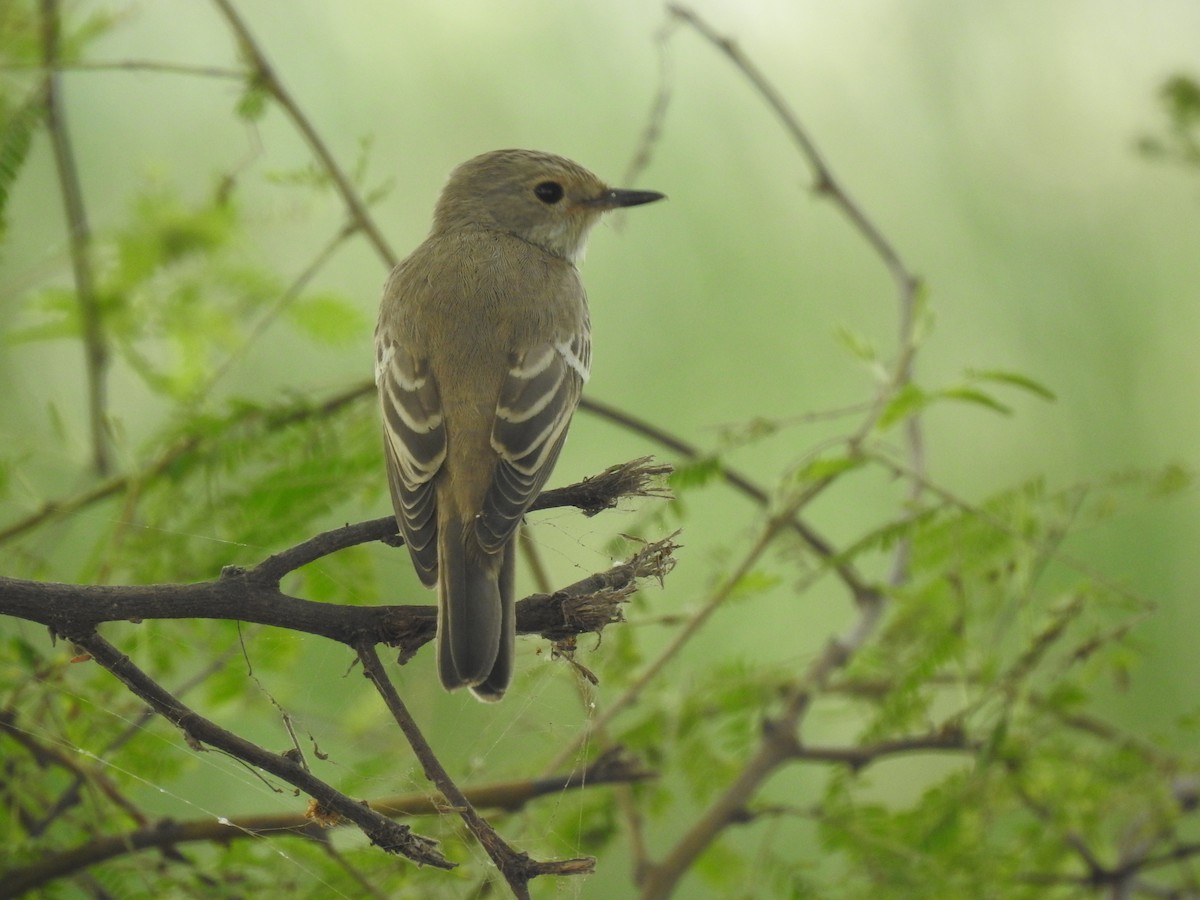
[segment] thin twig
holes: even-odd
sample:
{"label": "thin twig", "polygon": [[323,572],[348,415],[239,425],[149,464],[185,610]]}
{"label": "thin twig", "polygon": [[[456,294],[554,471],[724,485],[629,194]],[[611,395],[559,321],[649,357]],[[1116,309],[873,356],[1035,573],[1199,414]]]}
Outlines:
{"label": "thin twig", "polygon": [[703,813],[671,849],[663,860],[648,869],[641,896],[645,900],[669,897],[683,876],[723,830],[742,818],[749,802],[763,784],[777,769],[798,757],[803,751],[796,732],[817,694],[824,689],[830,677],[847,663],[876,631],[886,605],[882,596],[877,594],[871,603],[859,603],[857,619],[843,634],[830,640],[792,691],[780,716],[764,722],[762,742],[734,780]]}
{"label": "thin twig", "polygon": [[[714,613],[726,603],[782,530],[789,527],[793,518],[815,496],[814,492],[801,492],[785,507],[766,521],[753,545],[744,555],[733,572],[724,578],[668,644],[633,680],[619,696],[605,707],[603,712],[588,722],[586,728],[559,751],[547,768],[551,770],[562,767],[587,739],[590,730],[607,728],[616,717],[639,698],[644,691],[691,640]],[[859,602],[860,607],[866,605],[867,601],[879,595],[867,588],[867,592]]]}
{"label": "thin twig", "polygon": [[980,749],[980,742],[968,738],[964,732],[954,729],[945,729],[929,734],[897,738],[859,746],[820,746],[805,744],[798,744],[794,751],[794,759],[845,766],[854,771],[859,771],[880,761],[898,756],[919,753],[960,753],[977,754]]}
{"label": "thin twig", "polygon": [[394,687],[372,644],[365,643],[356,648],[366,676],[374,685],[405,736],[422,766],[425,775],[439,790],[498,867],[513,893],[520,900],[529,900],[528,881],[540,875],[550,874],[569,875],[589,874],[594,871],[594,858],[581,858],[561,861],[539,862],[509,846],[476,810],[466,795],[458,788],[434,753]]}
{"label": "thin twig", "polygon": [[[815,696],[823,689],[834,672],[840,670],[876,632],[886,606],[884,595],[876,590],[856,594],[857,618],[845,633],[829,642],[791,692],[782,713],[766,724],[759,748],[735,779],[658,864],[649,866],[643,888],[643,898],[664,898],[671,894],[684,874],[725,828],[737,820],[760,787],[778,768],[796,758],[800,746],[798,732]],[[693,28],[733,62],[772,109],[814,172],[815,190],[833,201],[882,260],[897,285],[899,309],[899,349],[890,378],[878,390],[871,410],[848,442],[849,451],[856,456],[890,400],[911,379],[916,348],[916,299],[919,285],[886,237],[841,185],[802,124],[781,95],[732,40],[720,35],[691,9],[670,4],[669,13]],[[757,541],[734,572],[737,579],[753,565],[785,522],[777,515],[768,522]],[[834,480],[831,476],[812,481],[789,502],[781,515],[793,516]],[[907,441],[914,470],[924,471],[920,424],[910,419]],[[893,585],[907,578],[908,546],[903,540],[898,546],[891,577]],[[731,592],[737,581],[727,579],[708,602],[720,602],[722,594]],[[919,498],[921,478],[910,482],[910,499]],[[708,614],[708,603],[700,614]]]}
{"label": "thin twig", "polygon": [[155,682],[114,646],[94,632],[83,631],[64,634],[124,684],[131,691],[182,731],[189,745],[201,750],[205,744],[228,753],[289,783],[317,801],[324,810],[353,822],[377,845],[386,851],[403,855],[418,863],[446,869],[455,867],[436,850],[437,842],[413,833],[408,827],[395,822],[335,789],[290,758],[270,752],[221,727],[192,710]]}
{"label": "thin twig", "polygon": [[668,42],[676,26],[675,20],[669,19],[656,35],[656,42],[659,70],[656,93],[652,103],[650,112],[634,153],[622,178],[621,184],[632,187],[650,164],[654,150],[661,136],[672,94],[670,56],[668,52]]}
{"label": "thin twig", "polygon": [[[98,61],[74,60],[60,63],[58,67],[59,71],[140,71],[217,78],[233,80],[245,80],[245,70],[227,68],[216,66],[187,64],[168,61],[131,59],[129,60]],[[13,62],[0,64],[0,71],[20,71],[40,66],[33,63]]]}
{"label": "thin twig", "polygon": [[[94,838],[5,872],[4,889],[17,894],[37,888],[103,862],[146,849],[171,849],[181,844],[197,842],[225,845],[235,840],[256,839],[302,838],[327,844],[328,828],[345,827],[345,820],[322,826],[305,812],[250,815],[226,818],[207,817],[189,821],[161,820],[124,833]],[[502,812],[514,812],[542,797],[558,797],[565,791],[612,785],[618,787],[655,777],[628,754],[618,750],[597,759],[579,772],[540,779],[502,782],[464,789],[464,793],[476,809],[491,809]],[[391,819],[445,815],[446,799],[423,792],[374,798],[366,805]]]}
{"label": "thin twig", "polygon": [[0,528],[0,544],[21,536],[46,523],[56,521],[149,482],[194,453],[207,453],[228,439],[233,428],[260,425],[268,430],[276,430],[335,415],[356,402],[375,395],[375,385],[369,379],[357,383],[318,403],[291,401],[275,406],[244,410],[229,418],[225,428],[215,432],[188,434],[176,440],[140,470],[132,474],[113,476],[93,487],[76,495],[47,501],[26,516]]}
{"label": "thin twig", "polygon": [[58,70],[60,17],[57,0],[41,0],[41,10],[45,100],[48,130],[59,180],[67,223],[70,253],[85,354],[92,465],[98,475],[106,476],[111,468],[107,414],[107,372],[109,361],[109,350],[103,327],[100,303],[95,284],[91,248],[91,233],[61,96],[60,74]]}
{"label": "thin twig", "polygon": [[[79,802],[81,789],[89,781],[90,773],[82,772],[60,794],[57,800],[48,806],[41,817],[26,830],[32,837],[41,834],[57,819]],[[132,718],[124,729],[94,754],[99,759],[105,759],[116,750],[141,733],[147,722],[155,715],[152,709],[144,706],[139,714]],[[213,675],[220,671],[239,650],[228,649],[219,654],[202,669],[173,689],[172,693],[181,699]]]}
{"label": "thin twig", "polygon": [[874,222],[850,196],[833,174],[830,166],[797,116],[778,91],[752,61],[740,49],[734,40],[720,34],[694,11],[680,4],[668,4],[669,13],[693,28],[730,60],[750,82],[756,93],[766,101],[812,168],[814,179],[814,190],[830,197],[884,262],[903,295],[913,296],[919,283],[902,260],[892,244]]}
{"label": "thin twig", "polygon": [[[372,541],[397,542],[395,517],[388,516],[327,531],[270,557],[251,568],[228,567],[217,580],[187,584],[131,585],[81,585],[41,582],[0,576],[0,613],[47,625],[57,635],[87,630],[107,621],[176,618],[215,618],[277,626],[322,636],[354,647],[367,638],[401,648],[406,657],[433,637],[436,609],[431,606],[361,606],[316,602],[289,596],[279,590],[280,581],[286,574],[337,551]],[[670,569],[675,545],[672,536],[640,547],[626,562],[594,574],[549,595],[535,595],[517,603],[517,631],[551,636],[555,641],[584,632],[596,632],[620,617],[619,605],[643,578],[661,579]],[[593,479],[548,493],[535,506],[582,504],[585,510],[602,503],[594,485],[604,483],[614,492],[638,490],[643,483],[634,473],[647,470],[643,460],[610,469]]]}
{"label": "thin twig", "polygon": [[398,258],[369,213],[366,204],[311,122],[279,78],[244,21],[229,0],[212,0],[234,32],[240,48],[252,70],[252,79],[272,96],[302,135],[311,150],[332,180],[354,224],[363,231],[385,264],[390,268],[396,265]]}
{"label": "thin twig", "polygon": [[[846,217],[884,264],[896,285],[898,304],[898,351],[889,386],[878,394],[876,415],[868,420],[872,426],[892,395],[912,380],[917,338],[918,298],[921,282],[904,262],[894,245],[834,175],[831,167],[797,116],[774,86],[733,40],[720,34],[695,12],[683,5],[669,4],[668,11],[674,17],[688,24],[728,58],[742,73],[769,106],[812,169],[815,191],[831,200]],[[919,473],[925,472],[924,441],[920,417],[914,414],[905,419],[905,437],[911,469]],[[910,547],[905,540],[897,545],[891,580],[896,585],[906,579]],[[908,499],[912,504],[919,500],[922,488],[918,481],[909,481]]]}
{"label": "thin twig", "polygon": [[[581,401],[580,408],[634,433],[639,434],[689,459],[699,460],[705,457],[700,449],[662,428],[594,398],[584,397]],[[786,522],[786,526],[800,537],[813,553],[832,569],[856,597],[872,590],[862,579],[853,565],[841,559],[831,543],[821,535],[797,514]],[[717,469],[725,482],[765,509],[771,501],[768,492],[739,471],[721,462]]]}

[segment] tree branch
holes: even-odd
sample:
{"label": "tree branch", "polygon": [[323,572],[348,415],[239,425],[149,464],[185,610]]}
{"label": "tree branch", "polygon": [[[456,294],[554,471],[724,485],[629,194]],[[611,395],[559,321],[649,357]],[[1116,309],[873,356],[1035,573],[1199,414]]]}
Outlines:
{"label": "tree branch", "polygon": [[[163,820],[121,834],[101,837],[5,872],[4,891],[17,895],[100,863],[146,849],[169,849],[181,844],[195,842],[227,844],[232,841],[251,838],[268,839],[299,837],[325,843],[330,828],[344,827],[345,822],[324,826],[302,812],[245,816],[227,819],[207,818],[182,822]],[[557,796],[564,791],[638,782],[655,776],[622,751],[614,751],[599,758],[581,770],[550,778],[504,782],[464,789],[464,794],[476,809],[516,812],[529,802],[545,796]],[[438,794],[415,793],[372,799],[368,806],[391,819],[445,814],[446,799]]]}
{"label": "tree branch", "polygon": [[535,877],[546,874],[592,874],[595,864],[594,858],[581,858],[557,861],[539,862],[509,846],[476,810],[467,796],[459,789],[435,755],[397,692],[372,645],[363,643],[357,649],[366,677],[373,683],[422,765],[426,777],[436,786],[497,866],[515,896],[520,900],[529,900],[528,882]]}
{"label": "tree branch", "polygon": [[108,346],[103,330],[100,304],[95,285],[91,257],[91,233],[61,97],[60,75],[58,71],[60,22],[58,0],[41,0],[43,58],[45,70],[44,89],[48,129],[63,199],[86,364],[87,390],[93,467],[99,476],[107,475],[111,467],[107,421],[107,371],[109,360]]}
{"label": "tree branch", "polygon": [[[90,630],[103,622],[123,620],[201,618],[226,619],[282,627],[325,637],[355,648],[365,640],[399,647],[405,660],[434,635],[437,609],[429,605],[382,606],[366,607],[314,602],[280,592],[279,580],[288,573],[341,549],[377,540],[399,543],[394,517],[384,517],[321,533],[248,569],[228,567],[217,580],[188,584],[136,585],[76,585],[0,577],[0,612],[42,624],[61,635]],[[537,594],[517,603],[518,632],[550,635],[556,641],[570,634],[597,631],[620,616],[617,606],[641,578],[664,576],[673,564],[674,536],[642,547],[628,562],[591,576],[550,595]],[[535,505],[537,509],[580,504],[587,511],[613,504],[620,496],[655,496],[654,481],[665,469],[644,458],[613,467],[576,485],[544,493]]]}
{"label": "tree branch", "polygon": [[437,842],[413,833],[408,827],[397,823],[333,788],[291,758],[270,752],[221,727],[192,710],[156,683],[110,643],[92,631],[73,629],[63,635],[82,649],[157,712],[181,730],[190,746],[201,750],[205,744],[228,753],[291,784],[315,800],[321,808],[356,824],[372,842],[387,852],[403,855],[417,863],[447,869],[455,867],[436,850]]}
{"label": "tree branch", "polygon": [[[646,867],[643,898],[662,898],[671,894],[684,874],[724,828],[737,820],[753,795],[776,769],[797,757],[800,748],[799,727],[817,693],[822,690],[833,673],[843,667],[876,631],[886,605],[883,593],[840,576],[854,594],[858,618],[842,636],[832,639],[791,691],[782,714],[764,724],[764,735],[759,747],[736,778],[658,864]],[[728,58],[743,73],[775,113],[814,172],[816,190],[832,200],[884,262],[897,285],[900,311],[899,348],[890,379],[879,387],[870,411],[848,443],[851,454],[861,454],[861,446],[896,392],[911,380],[916,344],[916,303],[919,285],[881,231],[837,181],[825,159],[782,96],[730,39],[720,35],[693,11],[677,4],[668,6],[670,15],[690,26]],[[753,547],[661,656],[632,687],[640,686],[669,654],[698,628],[700,622],[733,591],[743,574],[749,571],[781,528],[834,481],[830,475],[814,479],[789,500],[782,511],[768,520]],[[924,463],[919,420],[909,417],[906,437],[914,470],[923,471]],[[907,578],[908,542],[899,542],[890,579],[895,584]],[[910,481],[909,499],[915,501],[921,493],[921,478]]]}
{"label": "tree branch", "polygon": [[[99,623],[122,619],[211,617],[276,625],[332,638],[353,647],[435,784],[491,854],[518,897],[527,897],[527,881],[539,875],[589,873],[595,860],[535,861],[509,847],[476,812],[431,752],[381,666],[373,645],[380,642],[402,647],[402,662],[433,636],[437,611],[431,606],[365,608],[312,602],[282,594],[278,584],[283,575],[341,549],[377,539],[399,545],[394,518],[386,517],[322,533],[247,569],[228,567],[217,580],[198,584],[133,586],[48,584],[0,577],[0,611],[41,623],[72,641],[183,732],[192,747],[213,746],[289,782],[316,801],[308,817],[325,824],[349,819],[380,846],[422,863],[451,868],[429,839],[421,838],[314,777],[301,762],[262,749],[197,714],[146,675],[93,630]],[[673,567],[674,536],[642,547],[626,563],[590,576],[551,595],[536,595],[517,604],[518,631],[564,641],[583,631],[596,631],[621,618],[620,605],[641,578],[661,578]],[[623,496],[664,496],[657,482],[670,469],[643,458],[610,468],[578,484],[542,494],[535,508],[574,505],[591,514],[612,506]],[[88,865],[97,854],[106,859],[118,846],[100,842],[23,870],[22,878],[43,879]],[[169,844],[187,834],[171,826],[141,828],[119,846],[132,849]],[[483,799],[511,807],[524,801],[520,795],[503,800],[494,792]]]}
{"label": "tree branch", "polygon": [[194,433],[185,435],[168,444],[167,448],[137,472],[131,474],[112,476],[94,487],[75,495],[47,501],[28,515],[0,528],[0,544],[17,538],[46,523],[56,521],[126,492],[136,485],[144,484],[194,453],[203,453],[227,439],[232,428],[258,426],[270,430],[276,430],[334,415],[351,405],[375,394],[375,385],[369,380],[364,380],[345,389],[316,404],[308,401],[283,403],[276,406],[241,410],[229,417],[226,427],[218,432]]}
{"label": "tree branch", "polygon": [[233,30],[243,55],[250,67],[252,80],[263,87],[276,101],[301,134],[320,164],[330,176],[355,226],[363,231],[389,269],[397,264],[398,258],[384,237],[368,211],[365,203],[317,131],[281,81],[230,0],[212,0]]}
{"label": "tree branch", "polygon": [[[918,334],[918,301],[922,281],[911,272],[892,243],[834,175],[832,169],[797,116],[774,86],[731,38],[721,35],[694,11],[680,4],[668,4],[668,13],[692,28],[729,59],[770,107],[813,171],[815,192],[830,199],[849,221],[884,264],[896,286],[898,303],[898,347],[889,382],[877,393],[872,413],[851,443],[856,446],[877,421],[896,392],[912,381]],[[904,428],[910,466],[921,475],[925,470],[924,438],[919,414],[906,417]],[[892,579],[897,584],[906,579],[909,553],[908,542],[900,541],[895,552]],[[909,481],[908,501],[915,504],[920,498],[922,487],[919,478]]]}
{"label": "tree branch", "polygon": [[644,900],[668,897],[688,870],[721,831],[741,818],[751,799],[767,779],[784,764],[801,757],[803,750],[797,734],[800,723],[818,692],[822,690],[833,673],[843,667],[875,632],[885,607],[883,595],[876,594],[873,603],[859,605],[859,617],[842,636],[832,639],[791,692],[781,715],[763,723],[763,737],[758,749],[739,774],[674,846],[662,861],[649,867],[641,895]]}
{"label": "tree branch", "polygon": [[815,191],[830,197],[888,268],[902,295],[914,297],[920,282],[910,272],[889,240],[834,176],[830,166],[797,116],[780,93],[752,61],[743,53],[734,40],[720,34],[693,10],[680,4],[670,3],[667,8],[670,15],[690,26],[730,60],[751,84],[755,92],[765,100],[812,169]]}
{"label": "tree branch", "polygon": [[[699,448],[668,431],[613,406],[585,396],[581,401],[580,408],[631,432],[641,435],[689,459],[700,460],[705,455]],[[820,560],[832,569],[856,598],[866,595],[871,591],[853,565],[843,560],[831,543],[797,514],[785,523],[809,548]],[[721,463],[717,467],[721,476],[728,484],[761,507],[767,508],[771,498],[766,490],[736,469]]]}

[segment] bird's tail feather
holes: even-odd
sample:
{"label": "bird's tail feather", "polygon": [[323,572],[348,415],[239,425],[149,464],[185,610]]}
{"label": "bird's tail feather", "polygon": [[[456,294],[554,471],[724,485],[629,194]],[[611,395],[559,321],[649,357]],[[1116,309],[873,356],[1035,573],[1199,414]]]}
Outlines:
{"label": "bird's tail feather", "polygon": [[506,543],[501,553],[500,567],[497,581],[500,595],[501,619],[497,655],[491,671],[485,680],[471,688],[477,698],[489,702],[499,701],[512,680],[515,662],[515,605],[514,588],[516,535]]}
{"label": "bird's tail feather", "polygon": [[481,699],[498,700],[511,679],[515,623],[512,608],[512,552],[510,543],[498,558],[485,553],[477,545],[469,527],[460,522],[444,521],[439,524],[439,565],[438,668],[443,685],[450,690],[464,686],[472,687]]}

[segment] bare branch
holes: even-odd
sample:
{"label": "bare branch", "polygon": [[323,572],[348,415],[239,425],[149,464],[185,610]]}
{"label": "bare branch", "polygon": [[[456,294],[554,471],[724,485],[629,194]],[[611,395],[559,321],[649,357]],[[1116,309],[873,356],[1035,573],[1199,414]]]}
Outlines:
{"label": "bare branch", "polygon": [[732,62],[750,82],[756,93],[765,100],[813,170],[814,191],[829,196],[886,265],[903,296],[914,297],[920,281],[912,275],[887,237],[852,198],[834,175],[830,166],[797,116],[777,89],[742,51],[734,40],[720,34],[693,10],[680,4],[668,4],[668,12],[694,29]]}
{"label": "bare branch", "polygon": [[670,499],[671,494],[662,481],[674,471],[672,465],[655,463],[652,456],[644,456],[625,463],[615,465],[576,484],[543,492],[530,508],[531,512],[547,508],[568,506],[577,508],[589,517],[614,507],[619,499],[639,497],[643,498]]}
{"label": "bare branch", "polygon": [[[319,824],[308,812],[253,815],[224,819],[207,818],[189,821],[162,820],[128,832],[92,839],[75,847],[46,856],[26,866],[6,870],[4,888],[17,895],[111,859],[148,849],[169,849],[185,843],[197,842],[226,844],[235,840],[254,839],[304,838],[325,844],[330,828],[346,826],[344,820],[330,826]],[[540,797],[560,795],[563,791],[633,783],[655,777],[634,759],[619,749],[600,757],[580,771],[548,778],[505,782],[464,789],[464,794],[475,808],[514,812]],[[428,792],[375,798],[366,805],[391,819],[446,814],[445,798]]]}
{"label": "bare branch", "polygon": [[[689,459],[698,460],[705,458],[700,449],[665,429],[597,400],[585,396],[581,401],[580,408],[634,433],[639,434]],[[856,599],[868,595],[872,589],[865,583],[852,564],[842,560],[829,541],[796,514],[785,523],[809,548],[812,552],[835,572]],[[767,491],[737,470],[720,463],[718,470],[725,481],[760,506],[766,509],[771,499]]]}
{"label": "bare branch", "polygon": [[[234,80],[245,80],[244,70],[207,65],[197,65],[158,60],[129,59],[127,60],[99,61],[76,60],[59,62],[58,71],[137,71],[184,75]],[[18,62],[0,63],[0,71],[20,71],[33,68],[38,64]]]}
{"label": "bare branch", "polygon": [[421,764],[426,777],[437,786],[453,811],[457,813],[497,866],[515,896],[521,900],[529,899],[528,882],[541,874],[589,874],[594,870],[595,859],[584,858],[541,863],[510,847],[476,810],[466,795],[459,789],[435,755],[396,690],[372,645],[364,644],[356,648],[366,676],[372,682],[400,727]]}
{"label": "bare branch", "polygon": [[86,364],[88,404],[93,468],[99,476],[107,475],[111,467],[107,419],[107,372],[109,361],[109,349],[103,329],[101,311],[92,268],[91,232],[61,96],[60,75],[57,70],[60,26],[58,0],[41,0],[43,59],[45,68],[44,89],[48,129],[63,199],[77,302],[79,307]]}
{"label": "bare branch", "polygon": [[[309,601],[282,593],[277,585],[285,574],[341,549],[376,540],[399,544],[394,518],[389,516],[324,532],[249,569],[227,568],[218,580],[191,584],[135,585],[76,585],[0,577],[0,613],[38,622],[63,635],[89,630],[106,621],[153,619],[204,618],[225,619],[283,627],[332,639],[357,648],[365,639],[401,648],[401,659],[406,659],[433,636],[437,611],[430,605],[360,607]],[[617,604],[633,590],[638,579],[663,577],[673,564],[674,541],[670,538],[643,546],[630,560],[549,595],[538,594],[517,603],[518,631],[562,638],[587,631],[596,631],[620,617]],[[660,468],[643,460],[613,468],[595,478],[553,493],[540,507],[581,501],[587,509],[615,502],[621,491],[628,490],[639,496],[651,496],[647,482]]]}
{"label": "bare branch", "polygon": [[644,579],[662,580],[675,566],[674,552],[680,547],[675,541],[677,532],[655,542],[645,543],[625,562],[589,576],[549,595],[536,594],[517,603],[518,627],[534,629],[545,638],[560,642],[569,641],[584,633],[600,633],[607,625],[624,620],[620,607],[637,588],[637,582]]}
{"label": "bare branch", "polygon": [[[875,632],[886,606],[884,595],[839,570],[839,574],[854,593],[859,616],[846,633],[830,641],[789,695],[783,714],[765,725],[762,743],[739,775],[658,864],[647,866],[642,897],[657,898],[671,895],[682,876],[723,829],[734,823],[763,783],[776,769],[799,756],[801,746],[797,732],[815,696]],[[858,453],[895,392],[911,380],[915,352],[918,280],[911,275],[890,242],[837,181],[822,154],[781,95],[732,40],[720,35],[691,9],[670,4],[669,14],[693,28],[733,62],[770,106],[814,172],[816,191],[832,200],[884,262],[897,285],[900,311],[899,348],[890,379],[879,388],[869,414],[848,442],[851,453]],[[744,575],[749,572],[778,532],[835,479],[830,475],[813,481],[791,498],[782,511],[768,520],[753,547],[667,648],[599,719],[604,723],[634,697],[733,590]],[[912,469],[920,474],[925,469],[919,420],[910,416],[906,435]],[[908,543],[899,543],[890,580],[896,585],[907,577]],[[910,501],[920,498],[923,478],[910,479]]]}
{"label": "bare branch", "polygon": [[388,268],[395,266],[398,258],[382,234],[350,179],[338,164],[325,142],[281,81],[230,0],[212,0],[233,30],[244,57],[252,70],[251,78],[270,93],[303,137],[322,166],[331,178],[346,207],[351,220],[368,238]]}
{"label": "bare branch", "polygon": [[882,760],[897,756],[916,753],[947,752],[977,753],[980,749],[980,742],[968,739],[965,732],[952,728],[937,731],[929,734],[897,738],[865,745],[844,747],[797,744],[792,755],[795,760],[843,765],[855,771],[862,770]]}
{"label": "bare branch", "polygon": [[[749,81],[756,92],[765,100],[812,169],[815,192],[830,199],[845,216],[882,261],[895,283],[898,297],[898,349],[890,381],[877,393],[873,411],[858,434],[860,440],[875,423],[896,391],[911,382],[917,344],[918,306],[921,282],[904,262],[892,243],[834,175],[832,169],[797,116],[774,86],[732,39],[718,33],[694,11],[680,4],[668,4],[669,14],[690,26],[729,59]],[[923,474],[925,470],[924,439],[919,415],[911,415],[904,423],[909,463],[914,471]],[[895,556],[892,577],[893,584],[902,582],[907,576],[909,544],[901,540]],[[916,503],[922,491],[920,479],[909,481],[909,501]]]}
{"label": "bare branch", "polygon": [[286,756],[272,753],[219,726],[186,706],[138,668],[130,659],[93,631],[73,630],[64,634],[119,680],[132,692],[182,731],[188,744],[198,750],[207,745],[226,752],[291,784],[315,800],[322,808],[354,823],[377,845],[388,852],[402,855],[418,863],[447,869],[455,867],[436,850],[436,841],[414,834],[407,826],[401,825],[342,793],[313,775],[299,763]]}
{"label": "bare branch", "polygon": [[217,433],[187,434],[173,442],[142,469],[132,474],[113,476],[92,488],[78,494],[45,502],[38,509],[0,529],[0,544],[15,539],[46,523],[56,521],[131,490],[134,486],[147,483],[177,463],[196,453],[204,453],[228,438],[229,430],[239,427],[259,426],[268,430],[276,430],[335,415],[354,403],[375,395],[375,385],[369,380],[363,380],[318,403],[292,401],[275,406],[241,411],[230,419],[226,428]]}

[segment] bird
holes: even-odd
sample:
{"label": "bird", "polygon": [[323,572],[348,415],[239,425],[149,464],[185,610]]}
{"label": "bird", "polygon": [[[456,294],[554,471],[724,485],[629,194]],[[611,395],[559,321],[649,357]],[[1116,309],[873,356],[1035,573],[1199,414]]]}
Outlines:
{"label": "bird", "polygon": [[508,149],[483,153],[454,168],[440,194],[427,238],[391,271],[384,288],[375,335],[375,378],[381,407],[388,483],[397,525],[420,581],[437,590],[437,668],[446,690],[467,687],[479,700],[499,701],[511,682],[515,663],[514,547],[522,519],[552,473],[590,371],[591,349],[588,303],[578,268],[589,231],[606,211],[655,202],[666,195],[653,191],[612,188],[586,168],[562,156],[532,150]]}

